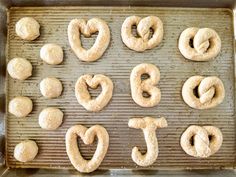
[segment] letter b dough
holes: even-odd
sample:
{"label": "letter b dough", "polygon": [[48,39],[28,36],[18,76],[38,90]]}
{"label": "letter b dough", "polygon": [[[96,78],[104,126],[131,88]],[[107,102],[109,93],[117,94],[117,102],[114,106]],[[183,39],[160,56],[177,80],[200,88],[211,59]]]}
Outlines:
{"label": "letter b dough", "polygon": [[[155,65],[146,63],[142,63],[133,68],[132,72],[131,73],[130,78],[131,94],[134,101],[139,105],[143,107],[151,107],[155,106],[160,102],[161,98],[161,93],[160,89],[156,87],[160,79],[160,72],[158,68]],[[149,78],[142,80],[142,78],[141,78],[143,74],[148,74]],[[143,94],[144,92],[148,93],[150,97],[144,97]]]}

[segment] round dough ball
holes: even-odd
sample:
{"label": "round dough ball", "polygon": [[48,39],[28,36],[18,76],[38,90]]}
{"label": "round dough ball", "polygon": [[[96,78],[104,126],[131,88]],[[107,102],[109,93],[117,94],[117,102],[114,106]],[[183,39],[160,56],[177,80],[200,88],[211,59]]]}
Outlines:
{"label": "round dough ball", "polygon": [[54,65],[59,64],[63,61],[63,52],[62,48],[58,45],[54,44],[46,44],[41,48],[40,53],[40,58],[46,62],[46,63]]}
{"label": "round dough ball", "polygon": [[56,78],[50,77],[46,77],[48,78],[44,78],[40,83],[40,90],[42,95],[47,98],[55,98],[61,95],[62,91],[62,83]]}
{"label": "round dough ball", "polygon": [[15,27],[16,27],[15,29],[16,33],[20,38],[31,41],[32,40],[36,39],[40,34],[40,30],[39,32],[40,26],[39,24],[34,18],[30,17],[24,17],[22,18],[17,22]]}
{"label": "round dough ball", "polygon": [[10,76],[15,79],[24,80],[31,76],[32,74],[32,67],[31,63],[27,60],[23,58],[12,58],[14,59],[10,60],[7,66],[7,70]]}
{"label": "round dough ball", "polygon": [[14,153],[14,158],[19,161],[21,162],[25,162],[32,161],[36,156],[38,152],[38,147],[36,143],[34,141],[30,140],[25,140],[21,142],[15,146]]}
{"label": "round dough ball", "polygon": [[32,111],[33,105],[32,101],[28,97],[24,97],[18,96],[20,97],[16,97],[12,99],[9,103],[9,112],[17,117],[25,117]]}
{"label": "round dough ball", "polygon": [[63,118],[63,113],[60,109],[51,107],[43,109],[39,115],[39,124],[42,129],[51,130],[55,130],[61,125]]}

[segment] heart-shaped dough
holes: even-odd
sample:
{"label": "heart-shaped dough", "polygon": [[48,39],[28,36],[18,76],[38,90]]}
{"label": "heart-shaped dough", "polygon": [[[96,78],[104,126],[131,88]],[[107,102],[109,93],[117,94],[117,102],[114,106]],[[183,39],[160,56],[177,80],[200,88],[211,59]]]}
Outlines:
{"label": "heart-shaped dough", "polygon": [[[87,74],[86,75],[82,75],[77,81],[75,87],[75,94],[78,101],[86,110],[95,112],[99,111],[108,104],[112,96],[113,90],[113,84],[111,80],[111,79],[104,75],[100,74],[94,76]],[[95,98],[97,99],[92,99],[88,90],[88,86],[94,89],[98,87],[98,85],[101,85],[102,89],[102,92]]]}
{"label": "heart-shaped dough", "polygon": [[[140,52],[144,51],[147,49],[151,49],[159,45],[163,38],[163,24],[161,20],[157,17],[155,16],[149,16],[142,19],[141,17],[135,16],[131,16],[127,18],[126,18],[122,26],[121,31],[121,36],[123,41],[127,47],[133,50]],[[137,32],[139,36],[140,37],[135,37],[132,33],[132,26],[133,26],[136,25],[137,27]],[[151,38],[149,38],[150,36],[150,30],[151,28],[153,30],[153,34]]]}
{"label": "heart-shaped dough", "polygon": [[[103,160],[107,152],[109,144],[109,137],[108,133],[105,128],[99,125],[95,125],[91,127],[88,129],[85,127],[81,125],[75,125],[68,129],[68,130],[66,134],[66,148],[67,154],[73,166],[79,171],[85,173],[89,173],[97,169]],[[96,135],[98,141],[96,150],[91,160],[87,160],[83,158],[78,148],[77,136],[79,136],[85,144],[92,144]]]}
{"label": "heart-shaped dough", "polygon": [[[98,59],[102,56],[109,44],[110,40],[110,31],[108,26],[104,20],[97,18],[92,18],[87,22],[83,19],[74,19],[69,23],[68,30],[68,37],[70,45],[77,57],[83,61],[87,61],[89,62],[94,61]],[[98,31],[98,35],[96,40],[94,44],[91,48],[87,50],[82,47],[80,37],[80,33],[82,33],[85,37],[89,37]]]}

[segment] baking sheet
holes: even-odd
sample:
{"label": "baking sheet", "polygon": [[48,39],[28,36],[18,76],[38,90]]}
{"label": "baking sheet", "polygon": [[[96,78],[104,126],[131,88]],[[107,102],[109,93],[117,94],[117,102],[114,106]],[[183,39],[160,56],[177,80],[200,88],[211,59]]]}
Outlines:
{"label": "baking sheet", "polygon": [[[229,168],[235,166],[235,130],[234,107],[234,69],[232,12],[227,9],[198,9],[135,7],[27,7],[11,8],[8,15],[8,42],[7,61],[14,57],[25,57],[33,64],[33,76],[23,82],[14,80],[8,77],[6,82],[7,102],[14,97],[19,95],[28,96],[33,100],[34,105],[33,112],[25,119],[20,119],[6,113],[6,156],[7,166],[11,167],[34,168],[73,168],[66,154],[64,137],[68,128],[76,124],[82,124],[88,127],[97,124],[103,125],[110,134],[110,143],[108,152],[99,169],[124,168],[142,168],[135,165],[130,156],[132,147],[137,146],[145,153],[146,146],[142,131],[128,128],[128,119],[135,117],[152,116],[157,118],[162,116],[166,117],[169,124],[168,128],[158,129],[157,134],[159,145],[159,156],[157,160],[149,169],[175,168],[179,169],[190,168],[220,168],[225,167]],[[67,37],[67,26],[72,18],[83,18],[87,19],[98,17],[104,19],[109,25],[111,32],[111,42],[103,57],[96,62],[90,63],[83,62],[76,58],[69,45]],[[153,15],[160,17],[164,24],[164,38],[159,47],[140,53],[130,50],[121,42],[120,29],[124,19],[131,15],[138,15],[142,17]],[[183,30],[193,26],[214,28],[222,39],[222,51],[216,59],[208,62],[194,62],[184,59],[177,47],[178,37]],[[209,110],[194,110],[187,106],[181,98],[181,88],[185,80],[193,75],[218,76],[224,83],[226,91],[225,101],[217,107]],[[99,113],[89,113],[83,107],[79,105],[74,95],[74,86],[78,77],[86,73],[108,75],[114,82],[114,93],[110,104]],[[162,93],[162,99],[158,106],[151,108],[141,108],[133,102],[130,92],[129,77],[132,68],[143,62],[153,63],[159,67],[161,74],[161,79],[158,85]],[[207,159],[198,159],[186,155],[179,144],[179,139],[183,131],[191,124],[206,125],[213,125],[219,127],[222,131],[224,139],[221,149],[214,155]],[[14,26],[17,20],[25,16],[35,17],[41,25],[41,36],[33,42],[24,41],[16,36]],[[61,127],[55,131],[42,130],[38,124],[38,115],[42,109],[48,106],[57,106],[64,112],[64,121]],[[34,161],[26,163],[17,162],[13,156],[14,145],[25,139],[32,139],[36,141],[40,149],[37,157]],[[39,90],[39,81],[48,76],[55,76],[62,81],[64,89],[62,96],[56,99],[49,100],[42,97]],[[64,61],[61,65],[51,66],[44,63],[39,56],[40,48],[46,43],[55,43],[61,45],[64,51]],[[79,145],[83,156],[87,158],[91,157],[97,145],[85,146],[80,140]],[[93,44],[96,34],[90,39],[82,38],[83,45],[87,48]],[[91,91],[93,96],[98,95],[97,91]]]}

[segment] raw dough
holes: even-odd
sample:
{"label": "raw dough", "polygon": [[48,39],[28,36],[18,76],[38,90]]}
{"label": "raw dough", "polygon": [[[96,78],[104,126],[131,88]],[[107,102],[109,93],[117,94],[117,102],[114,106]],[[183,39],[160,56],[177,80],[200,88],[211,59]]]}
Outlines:
{"label": "raw dough", "polygon": [[35,158],[38,153],[38,147],[36,143],[34,142],[36,141],[29,140],[25,140],[21,142],[15,146],[14,153],[14,158],[19,161],[22,162],[27,162],[31,161]]}
{"label": "raw dough", "polygon": [[[74,19],[69,23],[68,30],[68,37],[70,45],[72,49],[78,58],[83,61],[87,61],[90,62],[95,61],[101,57],[107,48],[109,44],[110,40],[110,31],[108,26],[104,20],[97,18],[92,18],[87,22],[83,19]],[[85,37],[89,37],[98,31],[98,35],[96,40],[94,44],[91,48],[87,50],[82,47],[80,37],[80,33],[82,33]]]}
{"label": "raw dough", "polygon": [[28,97],[24,97],[21,96],[17,97],[16,97],[12,99],[9,103],[9,112],[17,117],[22,118],[20,117],[25,117],[32,111],[33,105],[32,101]]}
{"label": "raw dough", "polygon": [[[132,72],[131,73],[130,78],[131,94],[134,101],[139,105],[143,107],[151,107],[155,106],[160,102],[161,98],[161,94],[160,89],[156,87],[160,79],[160,72],[158,68],[154,65],[152,64],[142,63],[144,64],[140,64],[133,68]],[[142,80],[141,76],[144,74],[148,74],[149,78]],[[143,94],[144,92],[148,93],[151,97],[144,97]]]}
{"label": "raw dough", "polygon": [[[98,74],[94,76],[88,74],[86,75],[82,75],[77,81],[75,87],[75,94],[78,101],[86,110],[95,112],[99,111],[108,104],[112,96],[113,92],[113,84],[110,78],[104,75]],[[98,87],[98,85],[101,85],[102,89],[102,91],[95,99],[91,99],[90,92],[89,94],[88,87],[90,87],[94,89]]]}
{"label": "raw dough", "polygon": [[58,45],[54,44],[46,44],[41,48],[40,53],[40,58],[46,62],[46,63],[54,65],[60,64],[63,60],[63,52],[62,48]]}
{"label": "raw dough", "polygon": [[[181,146],[185,152],[191,156],[203,158],[206,158],[212,155],[217,152],[220,148],[222,144],[223,140],[223,136],[221,132],[217,127],[211,126],[199,126],[193,125],[188,127],[182,135],[181,138],[180,142]],[[193,146],[191,143],[191,138],[193,138]],[[209,136],[211,136],[211,139],[209,139]]]}
{"label": "raw dough", "polygon": [[39,115],[39,124],[42,129],[51,130],[55,130],[61,125],[63,118],[63,113],[60,109],[51,107],[50,107],[43,109]]}
{"label": "raw dough", "polygon": [[[219,53],[221,49],[221,40],[219,36],[213,29],[207,28],[198,28],[192,27],[184,30],[181,34],[179,40],[179,49],[183,56],[188,59],[196,61],[207,61],[216,57]],[[190,46],[190,40],[193,40],[193,47]]]}
{"label": "raw dough", "polygon": [[[191,76],[184,84],[182,90],[182,96],[186,104],[187,104],[191,107],[197,109],[207,109],[215,107],[223,101],[225,96],[225,91],[224,86],[221,80],[217,77],[213,76],[209,77],[197,76]],[[197,88],[197,97],[194,93],[194,90]]]}
{"label": "raw dough", "polygon": [[40,34],[40,30],[39,32],[40,26],[39,24],[34,18],[30,17],[24,17],[20,19],[16,24],[16,34],[21,38],[25,40],[31,40],[29,41],[36,39]]}
{"label": "raw dough", "polygon": [[20,80],[24,80],[31,76],[32,74],[32,67],[31,63],[27,60],[23,58],[14,58],[10,60],[7,66],[7,70],[9,74],[12,78]]}
{"label": "raw dough", "polygon": [[[151,49],[159,45],[163,38],[163,24],[162,22],[158,17],[154,16],[150,16],[143,18],[136,16],[131,16],[127,18],[126,18],[122,26],[121,31],[121,36],[123,41],[127,47],[133,50],[140,52],[144,51],[148,49]],[[140,37],[135,37],[132,33],[132,26],[133,26],[136,25],[137,27],[137,32],[139,36]],[[150,39],[150,33],[151,35],[150,29],[154,30],[153,31],[153,35]]]}
{"label": "raw dough", "polygon": [[153,164],[156,160],[158,156],[159,151],[158,148],[158,142],[156,136],[156,129],[159,128],[167,127],[167,122],[165,118],[153,119],[155,118],[149,117],[145,117],[143,118],[133,118],[129,120],[128,126],[132,128],[138,129],[142,129],[144,134],[145,139],[147,146],[147,152],[144,154],[143,154],[139,151],[138,147],[134,147],[132,150],[132,158],[134,162],[140,166],[144,166],[145,167]]}
{"label": "raw dough", "polygon": [[62,88],[62,83],[57,78],[51,77],[46,77],[48,78],[44,78],[40,83],[40,90],[42,95],[47,98],[55,98],[60,96],[62,92],[63,86]]}
{"label": "raw dough", "polygon": [[[109,144],[109,137],[108,133],[105,128],[99,125],[95,125],[89,128],[87,128],[81,125],[75,125],[68,129],[67,133],[66,134],[66,151],[69,158],[72,164],[79,172],[88,173],[89,173],[97,169],[103,160],[107,152]],[[93,143],[93,142],[96,136],[97,138],[97,147],[92,159],[88,160],[84,159],[81,154],[78,148],[78,143],[77,139],[78,135],[81,138],[84,143],[88,145]]]}

